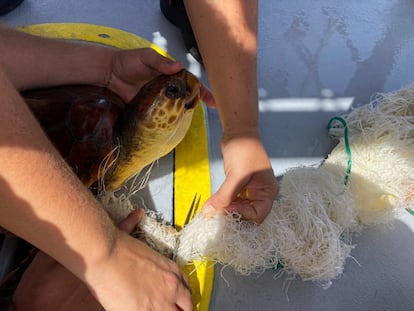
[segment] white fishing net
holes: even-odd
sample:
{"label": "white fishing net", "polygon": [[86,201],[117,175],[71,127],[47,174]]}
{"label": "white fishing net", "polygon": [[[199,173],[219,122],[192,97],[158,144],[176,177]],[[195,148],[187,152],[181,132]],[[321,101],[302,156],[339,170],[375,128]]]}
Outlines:
{"label": "white fishing net", "polygon": [[[147,214],[141,226],[150,245],[164,254],[173,254],[178,263],[182,265],[197,260],[211,260],[232,268],[243,275],[262,272],[281,264],[287,273],[308,280],[320,282],[328,286],[332,280],[340,276],[353,247],[351,237],[353,232],[359,231],[366,225],[390,222],[398,211],[413,207],[414,177],[414,85],[410,85],[400,91],[376,97],[370,104],[353,110],[346,115],[333,119],[330,125],[330,134],[340,142],[320,167],[300,167],[292,169],[285,174],[280,185],[280,193],[269,215],[261,225],[244,222],[237,214],[219,215],[207,219],[200,213],[179,233],[159,222],[155,214]],[[124,217],[133,207],[128,205],[126,197],[117,201],[112,198],[103,202],[118,219]]]}

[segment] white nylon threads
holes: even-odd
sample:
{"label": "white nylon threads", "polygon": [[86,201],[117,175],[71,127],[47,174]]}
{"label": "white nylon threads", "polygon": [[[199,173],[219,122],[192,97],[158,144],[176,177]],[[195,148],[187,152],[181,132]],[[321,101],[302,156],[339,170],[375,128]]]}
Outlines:
{"label": "white nylon threads", "polygon": [[[177,244],[177,239],[178,233],[174,228],[163,221],[160,215],[153,211],[146,209],[146,212],[139,224],[139,225],[135,233],[151,247],[167,257],[172,258],[174,255]],[[122,193],[117,193],[110,191],[106,191],[99,194],[98,198],[105,209],[114,221],[116,224],[127,217],[135,208],[130,199],[130,195],[126,195]]]}
{"label": "white nylon threads", "polygon": [[147,211],[139,225],[138,231],[143,233],[143,237],[148,245],[152,248],[156,250],[160,253],[169,258],[173,258],[177,245],[178,234],[176,230],[171,226],[167,224],[161,220],[159,215],[152,211]]}
{"label": "white nylon threads", "polygon": [[[275,268],[279,260],[284,266],[286,271],[300,276],[305,280],[329,281],[337,277],[342,271],[345,259],[349,256],[351,248],[347,228],[355,225],[352,202],[343,185],[343,175],[334,177],[331,173],[312,168],[300,168],[287,172],[281,184],[281,192],[279,198],[274,204],[272,211],[261,225],[257,225],[243,221],[233,215],[218,215],[213,218],[206,219],[200,214],[181,232],[177,256],[182,263],[205,259],[213,260],[225,265],[229,265],[239,273],[246,275],[254,273],[261,273],[270,268]],[[337,199],[333,199],[330,195],[333,191],[338,193]],[[339,189],[335,189],[335,184],[340,184]],[[340,219],[339,224],[331,219]]]}
{"label": "white nylon threads", "polygon": [[268,226],[261,226],[240,220],[239,216],[234,214],[222,215],[217,215],[212,218],[206,218],[200,213],[194,217],[193,221],[181,231],[180,236],[179,245],[176,256],[180,265],[195,260],[210,260],[233,267],[240,273],[247,275],[253,273],[260,273],[269,268],[275,267],[277,261],[274,244],[274,240],[269,237]]}

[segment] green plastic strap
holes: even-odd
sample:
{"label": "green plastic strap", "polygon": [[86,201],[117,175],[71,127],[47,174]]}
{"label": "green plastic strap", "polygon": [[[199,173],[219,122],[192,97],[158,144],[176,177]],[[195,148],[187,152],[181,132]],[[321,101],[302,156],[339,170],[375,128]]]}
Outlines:
{"label": "green plastic strap", "polygon": [[346,174],[344,179],[344,183],[346,186],[349,182],[350,174],[351,174],[352,162],[351,148],[350,147],[348,133],[348,127],[346,121],[341,117],[335,117],[331,118],[328,124],[328,129],[334,128],[338,128],[332,124],[334,121],[338,121],[342,124],[344,132],[344,145],[348,160],[347,161],[347,169]]}

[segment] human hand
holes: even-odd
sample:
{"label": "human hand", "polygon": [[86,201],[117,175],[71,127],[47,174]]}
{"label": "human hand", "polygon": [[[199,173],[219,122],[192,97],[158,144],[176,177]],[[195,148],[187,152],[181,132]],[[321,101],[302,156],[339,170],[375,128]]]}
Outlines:
{"label": "human hand", "polygon": [[161,55],[151,48],[139,48],[141,49],[123,50],[114,50],[108,70],[109,71],[106,75],[106,86],[121,96],[125,101],[129,102],[143,85],[160,74],[175,74],[183,68],[181,64]]}
{"label": "human hand", "polygon": [[[102,310],[102,306],[91,293],[87,286],[70,272],[51,257],[42,252],[39,252],[25,273],[18,287],[14,296],[14,307],[18,310],[23,311],[28,310],[32,311],[43,310],[74,310],[85,311]],[[141,221],[144,213],[142,209],[138,209],[131,213],[122,221],[117,225],[121,230],[130,233],[135,229],[137,224]],[[148,310],[143,307],[142,309],[137,308],[133,310]],[[120,310],[124,310],[123,305],[117,308]],[[110,286],[113,286],[117,283],[112,282]],[[120,306],[122,301],[118,301]],[[182,309],[186,311],[191,309]]]}
{"label": "human hand", "polygon": [[90,286],[90,290],[106,310],[175,310],[182,310],[186,311],[193,310],[190,290],[187,284],[186,278],[175,263],[151,249],[144,243],[124,234],[119,234],[114,244],[113,250],[106,259],[87,270],[85,278]]}
{"label": "human hand", "polygon": [[265,150],[259,138],[255,137],[235,137],[227,140],[222,143],[222,151],[224,163],[224,168],[226,177],[224,182],[215,194],[210,197],[204,205],[203,212],[205,216],[210,217],[217,213],[232,212],[236,212],[242,215],[243,219],[258,223],[262,223],[272,208],[273,202],[278,192],[278,185],[269,160]]}
{"label": "human hand", "polygon": [[[98,301],[94,298],[85,284],[54,259],[43,252],[39,251],[25,272],[16,290],[13,300],[15,308],[21,311],[28,310],[33,311],[54,310],[58,309],[62,311],[69,310],[87,311],[102,310],[102,308]],[[122,230],[128,233],[132,233],[142,218],[144,213],[143,209],[137,209],[129,214],[126,218],[119,223],[118,227]]]}
{"label": "human hand", "polygon": [[[170,75],[178,72],[183,68],[181,64],[161,55],[151,48],[140,48],[142,49],[124,50],[116,50],[113,54],[106,80],[107,87],[117,93],[128,103],[143,85],[160,74],[165,74]],[[215,106],[214,98],[207,86],[201,85],[200,96],[209,106]]]}

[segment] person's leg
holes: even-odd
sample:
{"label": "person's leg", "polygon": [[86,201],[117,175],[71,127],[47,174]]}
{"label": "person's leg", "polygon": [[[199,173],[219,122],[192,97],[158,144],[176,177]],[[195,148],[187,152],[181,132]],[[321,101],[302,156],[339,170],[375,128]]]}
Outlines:
{"label": "person's leg", "polygon": [[20,5],[23,1],[24,0],[0,0],[0,16],[3,15],[4,15],[10,12]]}
{"label": "person's leg", "polygon": [[164,16],[174,25],[180,29],[184,42],[185,46],[188,51],[196,60],[202,64],[202,59],[198,48],[197,43],[190,24],[184,5],[183,0],[160,0],[160,8]]}

